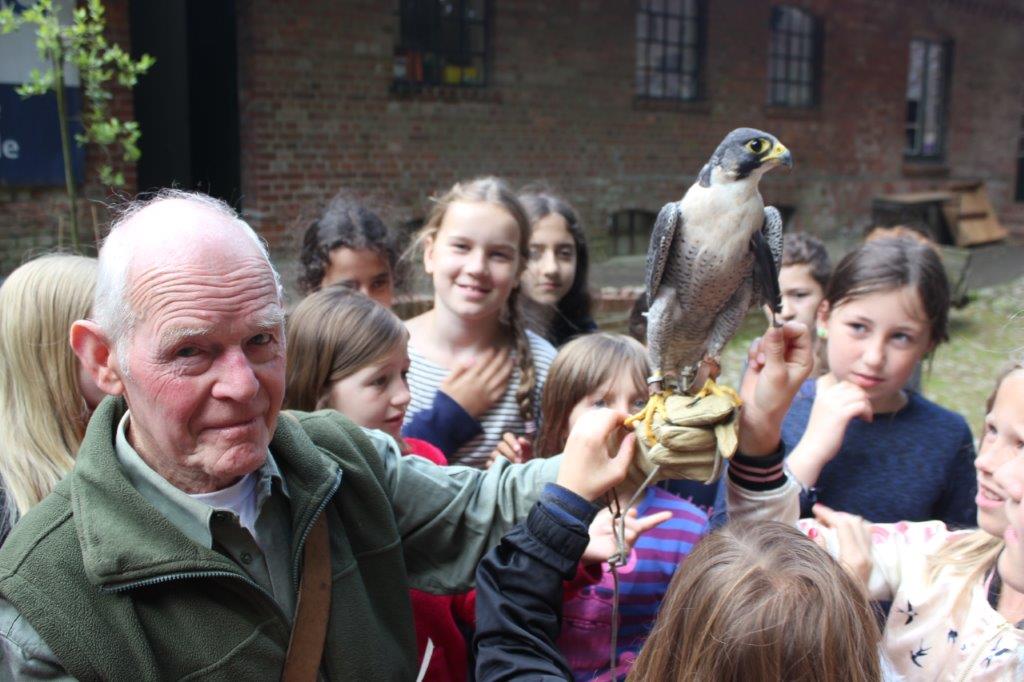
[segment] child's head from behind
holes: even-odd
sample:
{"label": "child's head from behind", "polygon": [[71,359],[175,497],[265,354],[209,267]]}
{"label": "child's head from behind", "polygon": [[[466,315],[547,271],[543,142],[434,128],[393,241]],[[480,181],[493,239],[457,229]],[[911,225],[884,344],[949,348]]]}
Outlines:
{"label": "child's head from behind", "polygon": [[405,377],[408,368],[407,342],[408,333],[399,319],[387,309],[370,299],[341,285],[334,285],[315,292],[301,301],[292,314],[288,322],[285,408],[305,411],[327,408],[338,410],[360,426],[383,430],[398,438],[410,396]]}
{"label": "child's head from behind", "polygon": [[880,680],[879,629],[865,595],[855,580],[826,552],[792,526],[776,522],[750,524],[729,524],[702,540],[686,562],[685,569],[676,572],[660,610],[659,617],[634,666],[630,679],[645,682],[680,680]]}
{"label": "child's head from behind", "polygon": [[806,233],[788,233],[784,236],[782,264],[779,274],[779,281],[782,298],[782,317],[784,321],[798,321],[804,323],[810,330],[814,329],[818,309],[821,302],[831,273],[831,264],[826,248],[820,240]]}
{"label": "child's head from behind", "polygon": [[538,192],[521,194],[519,198],[530,220],[529,262],[523,277],[524,290],[530,298],[539,303],[560,307],[567,311],[575,312],[580,307],[590,307],[587,286],[589,259],[586,240],[576,212],[567,202],[551,194]]}
{"label": "child's head from behind", "polygon": [[645,348],[634,339],[625,335],[608,333],[593,333],[576,338],[562,346],[550,367],[544,387],[541,406],[543,420],[534,450],[540,457],[548,457],[562,451],[568,434],[578,418],[590,408],[608,407],[624,412],[634,412],[642,408],[647,398],[646,377],[649,372]]}
{"label": "child's head from behind", "polygon": [[387,228],[376,214],[351,199],[339,195],[332,200],[321,216],[308,227],[304,236],[300,260],[303,269],[298,282],[303,293],[310,293],[332,284],[339,283],[363,293],[387,307],[392,306],[398,254]]}
{"label": "child's head from behind", "polygon": [[948,283],[942,263],[933,249],[909,239],[882,239],[865,243],[844,257],[836,267],[829,281],[818,322],[827,330],[828,343],[827,352],[829,370],[836,379],[851,381],[865,390],[872,402],[883,401],[899,393],[912,374],[917,363],[940,342],[946,340],[950,296]]}

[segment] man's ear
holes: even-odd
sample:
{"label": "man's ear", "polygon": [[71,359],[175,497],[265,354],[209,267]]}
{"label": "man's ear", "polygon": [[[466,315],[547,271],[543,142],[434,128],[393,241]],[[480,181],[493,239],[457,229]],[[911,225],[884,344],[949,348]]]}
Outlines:
{"label": "man's ear", "polygon": [[106,335],[95,322],[87,320],[78,320],[72,324],[69,337],[71,346],[86,372],[90,375],[100,390],[108,394],[121,396],[124,392],[124,385],[121,378],[116,355],[113,347]]}

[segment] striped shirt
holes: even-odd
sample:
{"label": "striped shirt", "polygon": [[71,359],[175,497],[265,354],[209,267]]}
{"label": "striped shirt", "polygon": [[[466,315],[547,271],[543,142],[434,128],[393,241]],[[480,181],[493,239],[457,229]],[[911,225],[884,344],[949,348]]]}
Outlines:
{"label": "striped shirt", "polygon": [[[628,673],[655,621],[660,605],[675,572],[709,528],[707,514],[692,504],[656,486],[650,486],[637,507],[638,517],[670,510],[672,518],[639,537],[625,565],[618,568],[620,601],[619,609],[618,662],[617,674],[620,680]],[[613,579],[608,566],[604,563],[601,582],[582,589],[576,597],[564,603],[562,631],[558,644],[577,680],[609,679]]]}
{"label": "striped shirt", "polygon": [[[497,403],[478,419],[483,431],[461,446],[448,460],[453,464],[467,465],[481,468],[486,464],[502,435],[507,432],[532,438],[538,427],[537,422],[525,423],[520,415],[516,395],[519,385],[520,375],[514,350],[512,356],[514,370],[504,393]],[[406,413],[407,420],[417,413],[431,408],[436,394],[442,382],[451,370],[431,362],[410,345],[408,349],[411,365],[407,376],[412,398]],[[532,401],[534,414],[539,416],[541,391],[551,363],[557,353],[551,344],[531,331],[527,331],[535,372],[535,384]]]}

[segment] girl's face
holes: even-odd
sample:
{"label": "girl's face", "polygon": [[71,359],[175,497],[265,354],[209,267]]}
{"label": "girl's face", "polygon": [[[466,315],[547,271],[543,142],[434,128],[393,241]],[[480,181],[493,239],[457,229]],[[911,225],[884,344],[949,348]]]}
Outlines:
{"label": "girl's face", "polygon": [[574,282],[576,270],[577,254],[576,244],[564,217],[557,213],[551,213],[533,224],[529,245],[529,261],[523,277],[523,282],[526,293],[537,302],[554,306],[568,293]]}
{"label": "girl's face", "polygon": [[1024,459],[1024,370],[1016,370],[1005,377],[999,386],[992,408],[985,418],[985,430],[975,462],[978,475],[978,494],[976,500],[978,508],[978,524],[980,528],[997,537],[1003,536],[1008,524],[1006,505],[1008,497],[1007,491],[995,480],[994,475],[1000,468],[1018,458]]}
{"label": "girl's face", "polygon": [[336,382],[330,387],[326,407],[337,410],[357,424],[366,428],[382,430],[395,437],[399,437],[406,410],[411,398],[406,377],[410,365],[407,350],[407,342],[402,341],[387,355],[379,361],[367,366]]}
{"label": "girl's face", "polygon": [[848,380],[864,389],[876,410],[883,412],[895,409],[891,405],[913,372],[915,366],[932,347],[929,324],[924,315],[919,295],[911,286],[871,293],[842,302],[832,310],[823,310],[820,320],[828,332],[827,354],[830,373],[839,381]]}
{"label": "girl's face", "polygon": [[593,392],[587,395],[575,405],[569,415],[567,426],[565,433],[568,434],[581,416],[591,409],[600,408],[610,408],[623,413],[632,414],[643,408],[648,398],[648,391],[646,386],[637,384],[631,372],[627,369],[621,369],[617,375]]}
{"label": "girl's face", "polygon": [[779,272],[779,282],[781,291],[782,305],[781,316],[784,321],[796,321],[804,323],[810,330],[814,330],[816,317],[819,306],[824,297],[824,292],[821,286],[811,274],[811,264],[798,264],[782,267]]}
{"label": "girl's face", "polygon": [[325,287],[338,282],[351,289],[356,290],[386,307],[390,308],[393,302],[393,280],[388,262],[380,252],[367,249],[353,249],[346,247],[341,247],[332,250],[329,255],[330,261],[320,287]]}
{"label": "girl's face", "polygon": [[432,276],[435,292],[435,307],[443,307],[461,319],[476,320],[498,317],[518,280],[520,228],[514,217],[501,206],[485,202],[453,202],[447,209],[438,230],[426,243],[424,262],[427,273]]}
{"label": "girl's face", "polygon": [[1005,400],[1004,406],[1007,411],[1014,410],[1016,419],[1015,433],[1016,445],[1013,438],[1006,440],[1006,448],[1014,450],[1011,458],[1007,452],[1007,461],[999,468],[994,477],[995,484],[1006,494],[1005,510],[1007,523],[1003,535],[1006,546],[999,558],[998,566],[1000,575],[1005,582],[1017,591],[1024,591],[1024,502],[1024,446],[1020,445],[1024,437],[1024,375],[1019,369],[1002,381],[996,401]]}

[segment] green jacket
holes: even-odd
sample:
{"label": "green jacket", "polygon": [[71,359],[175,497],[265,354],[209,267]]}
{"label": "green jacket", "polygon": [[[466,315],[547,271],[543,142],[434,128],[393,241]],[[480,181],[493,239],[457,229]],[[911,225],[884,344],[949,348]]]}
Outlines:
{"label": "green jacket", "polygon": [[[68,674],[80,679],[278,679],[290,635],[290,624],[273,599],[228,558],[188,540],[132,487],[116,462],[113,435],[125,408],[122,400],[107,399],[93,415],[74,470],[49,496],[18,523],[0,552],[0,627],[7,672],[19,677],[51,655]],[[544,483],[556,477],[557,460],[541,460],[521,467],[500,463],[487,472],[458,467],[442,468],[418,458],[405,458],[334,412],[282,414],[270,448],[290,489],[293,538],[293,577],[300,575],[302,550],[308,530],[320,513],[326,513],[331,536],[333,588],[327,639],[321,671],[328,680],[413,680],[416,666],[409,587],[435,592],[461,591],[470,587],[477,560],[527,513]]]}

